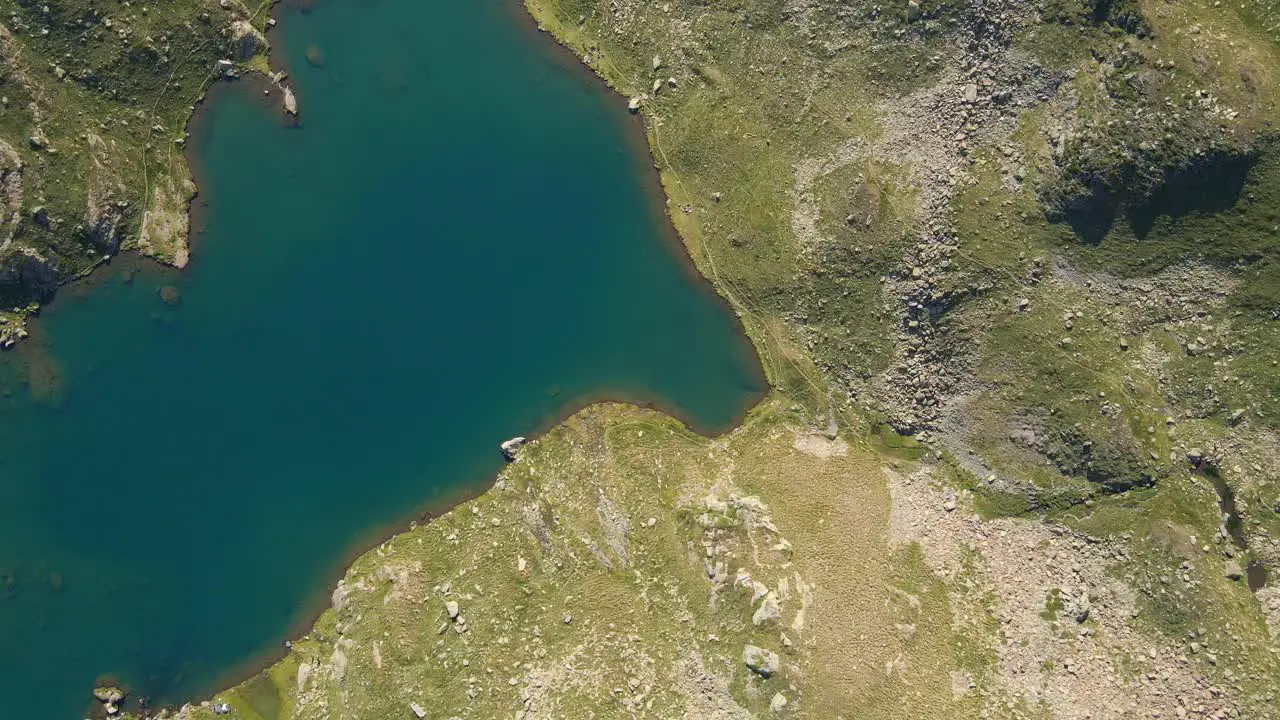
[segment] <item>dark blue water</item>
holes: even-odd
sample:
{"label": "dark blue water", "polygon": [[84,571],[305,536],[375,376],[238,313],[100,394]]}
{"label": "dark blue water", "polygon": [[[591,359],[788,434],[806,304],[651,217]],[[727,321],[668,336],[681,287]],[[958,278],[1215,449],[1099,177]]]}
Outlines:
{"label": "dark blue water", "polygon": [[[761,390],[757,362],[727,308],[687,268],[654,201],[653,178],[622,100],[570,67],[508,0],[325,0],[309,11],[283,10],[276,45],[302,103],[302,127],[290,129],[247,83],[218,91],[192,137],[200,184],[193,265],[183,274],[144,271],[125,284],[120,264],[102,269],[90,288],[65,291],[40,320],[38,343],[3,360],[0,407],[0,687],[7,716],[34,720],[79,717],[96,676],[107,673],[160,701],[182,701],[280,642],[307,613],[353,549],[432,504],[480,486],[500,469],[499,441],[537,430],[586,399],[604,396],[656,403],[704,429],[724,429]],[[181,302],[167,306],[157,290],[176,286]],[[321,68],[303,58],[312,44],[324,55]]]}

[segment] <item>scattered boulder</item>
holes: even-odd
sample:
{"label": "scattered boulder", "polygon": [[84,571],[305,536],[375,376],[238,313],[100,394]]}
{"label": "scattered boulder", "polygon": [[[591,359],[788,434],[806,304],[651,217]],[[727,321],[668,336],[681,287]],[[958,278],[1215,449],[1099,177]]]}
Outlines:
{"label": "scattered boulder", "polygon": [[26,338],[29,334],[21,322],[14,322],[10,321],[0,325],[0,350],[7,350],[13,348],[21,340]]}
{"label": "scattered boulder", "polygon": [[758,626],[767,622],[777,621],[780,616],[780,607],[776,595],[770,591],[765,596],[752,618],[753,625]]}
{"label": "scattered boulder", "polygon": [[296,97],[291,88],[283,87],[283,107],[287,115],[294,116],[298,115],[298,107]]}
{"label": "scattered boulder", "polygon": [[521,436],[517,436],[501,443],[500,449],[504,456],[509,461],[516,461],[519,450],[528,442],[526,437]]}
{"label": "scattered boulder", "polygon": [[1064,612],[1080,623],[1085,622],[1090,615],[1092,609],[1088,590],[1082,590],[1078,596],[1068,599],[1064,604]]}
{"label": "scattered boulder", "polygon": [[748,668],[762,677],[767,678],[777,673],[780,668],[780,658],[775,652],[764,649],[757,646],[748,644],[743,649],[742,658],[743,662]]}
{"label": "scattered boulder", "polygon": [[309,663],[299,663],[296,675],[296,691],[299,695],[305,692],[308,681],[312,674],[314,666]]}
{"label": "scattered boulder", "polygon": [[420,719],[420,720],[426,717],[426,710],[420,705],[416,703],[410,703],[410,709],[414,716]]}
{"label": "scattered boulder", "polygon": [[1223,574],[1225,578],[1234,581],[1240,580],[1244,574],[1243,569],[1238,561],[1234,559],[1229,559],[1224,562]]}
{"label": "scattered boulder", "polygon": [[638,112],[641,106],[641,99],[638,97],[634,97],[629,100],[628,106],[628,110],[633,114]]}
{"label": "scattered boulder", "polygon": [[93,696],[100,702],[104,704],[119,704],[128,694],[122,689],[115,686],[101,686],[93,689]]}
{"label": "scattered boulder", "polygon": [[339,585],[332,591],[331,598],[331,604],[335,612],[340,612],[346,607],[351,591],[350,587],[340,582]]}
{"label": "scattered boulder", "polygon": [[459,606],[457,602],[451,600],[445,602],[445,606],[448,617],[452,620],[457,620],[459,613]]}
{"label": "scattered boulder", "polygon": [[173,286],[166,285],[158,289],[158,293],[163,302],[167,305],[171,307],[178,305],[181,300],[181,296],[179,290]]}
{"label": "scattered boulder", "polygon": [[330,657],[330,664],[329,668],[331,676],[335,682],[341,683],[344,679],[348,663],[348,659],[342,649],[340,644],[336,644]]}
{"label": "scattered boulder", "polygon": [[957,508],[957,499],[955,491],[951,488],[947,488],[944,494],[942,508],[949,513],[955,511]]}
{"label": "scattered boulder", "polygon": [[770,710],[775,713],[781,713],[785,708],[788,702],[785,696],[780,692],[774,695],[770,703]]}

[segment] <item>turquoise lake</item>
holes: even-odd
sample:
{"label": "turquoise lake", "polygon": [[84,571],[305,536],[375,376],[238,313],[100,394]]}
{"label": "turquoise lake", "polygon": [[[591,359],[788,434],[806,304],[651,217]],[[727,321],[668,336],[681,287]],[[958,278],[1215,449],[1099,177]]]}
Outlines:
{"label": "turquoise lake", "polygon": [[[350,555],[433,506],[483,488],[503,466],[497,443],[544,428],[586,400],[615,398],[655,404],[708,433],[728,428],[764,389],[757,359],[730,310],[690,268],[664,217],[656,179],[625,101],[582,72],[508,0],[321,0],[310,11],[278,6],[277,59],[287,66],[301,106],[301,127],[285,127],[277,95],[265,100],[249,82],[220,87],[192,133],[199,182],[192,265],[182,273],[145,268],[125,283],[125,260],[101,268],[88,285],[64,289],[40,319],[34,343],[0,359],[0,689],[6,717],[57,720],[83,717],[95,677],[109,674],[159,703],[199,699],[226,678],[269,655],[314,612]],[[181,302],[167,306],[157,290],[176,286]],[[308,63],[307,47],[318,49],[322,62]]]}

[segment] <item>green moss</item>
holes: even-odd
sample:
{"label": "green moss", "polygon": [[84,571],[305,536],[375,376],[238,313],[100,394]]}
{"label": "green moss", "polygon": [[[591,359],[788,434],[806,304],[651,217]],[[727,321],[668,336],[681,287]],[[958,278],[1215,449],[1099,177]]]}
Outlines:
{"label": "green moss", "polygon": [[1057,619],[1062,612],[1065,606],[1062,597],[1062,589],[1054,587],[1050,589],[1046,595],[1045,606],[1045,610],[1041,613],[1041,617],[1047,621],[1051,622]]}
{"label": "green moss", "polygon": [[890,456],[910,461],[919,460],[929,449],[921,443],[915,437],[899,433],[886,423],[880,423],[873,426],[871,438],[877,449]]}

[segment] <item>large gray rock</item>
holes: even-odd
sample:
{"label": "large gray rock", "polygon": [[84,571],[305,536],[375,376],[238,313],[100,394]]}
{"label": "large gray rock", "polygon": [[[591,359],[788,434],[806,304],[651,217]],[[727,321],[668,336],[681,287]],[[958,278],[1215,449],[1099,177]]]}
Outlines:
{"label": "large gray rock", "polygon": [[505,458],[509,461],[514,461],[517,457],[519,450],[527,443],[527,439],[521,436],[517,436],[501,443],[500,448]]}
{"label": "large gray rock", "polygon": [[742,660],[747,667],[761,676],[767,678],[777,673],[780,668],[780,659],[777,653],[749,644],[744,647],[742,655]]}
{"label": "large gray rock", "polygon": [[94,689],[93,694],[98,701],[105,704],[117,704],[123,700],[126,696],[126,692],[118,687],[112,686],[103,686]]}
{"label": "large gray rock", "polygon": [[780,607],[776,595],[772,592],[768,592],[753,615],[752,622],[756,626],[769,622],[776,622],[780,616]]}
{"label": "large gray rock", "polygon": [[1085,622],[1091,614],[1092,608],[1089,595],[1087,590],[1082,590],[1078,596],[1069,598],[1064,604],[1064,609],[1065,613],[1081,623]]}

